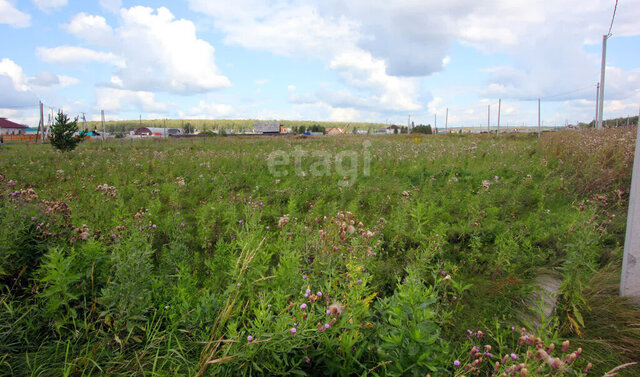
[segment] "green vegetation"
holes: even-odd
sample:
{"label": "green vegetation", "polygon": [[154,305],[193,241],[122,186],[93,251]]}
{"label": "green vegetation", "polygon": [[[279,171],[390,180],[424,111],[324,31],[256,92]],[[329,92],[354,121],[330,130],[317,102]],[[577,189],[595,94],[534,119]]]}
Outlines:
{"label": "green vegetation", "polygon": [[[187,119],[183,120],[169,119],[158,119],[156,120],[145,120],[137,121],[133,120],[115,121],[106,121],[105,128],[107,132],[116,133],[127,133],[132,130],[142,127],[160,127],[188,129],[193,133],[193,130],[204,131],[217,131],[228,130],[236,133],[251,132],[253,131],[254,122],[261,120],[250,119],[244,120],[228,119]],[[288,128],[308,131],[312,129],[318,129],[313,132],[321,132],[325,129],[333,127],[344,128],[347,133],[351,133],[353,129],[366,130],[374,132],[380,128],[385,128],[389,125],[377,123],[353,122],[334,122],[280,120],[281,124]],[[96,128],[101,131],[101,122],[91,121],[87,123],[90,129]]]}
{"label": "green vegetation", "polygon": [[[414,376],[568,375],[599,375],[640,357],[639,311],[617,296],[635,129],[596,131],[573,131],[533,135],[391,135],[387,136],[211,138],[89,142],[64,155],[45,145],[9,145],[0,152],[0,375],[82,376],[87,375],[207,376],[268,375]],[[559,288],[556,310],[548,316],[538,288],[540,276],[557,276]],[[621,369],[619,375],[638,376],[638,366]]]}
{"label": "green vegetation", "polygon": [[76,137],[75,134],[78,130],[77,122],[78,118],[77,117],[71,122],[69,117],[61,111],[58,111],[54,123],[51,127],[51,135],[50,142],[55,148],[64,152],[70,151],[76,148],[77,146],[83,139]]}

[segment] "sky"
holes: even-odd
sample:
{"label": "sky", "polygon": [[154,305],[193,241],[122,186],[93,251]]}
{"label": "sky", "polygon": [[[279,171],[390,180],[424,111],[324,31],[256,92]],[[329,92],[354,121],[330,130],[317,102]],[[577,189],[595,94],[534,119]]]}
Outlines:
{"label": "sky", "polygon": [[[0,116],[31,126],[38,125],[38,100],[48,109],[60,109],[73,116],[85,113],[87,120],[98,120],[103,109],[107,120],[138,119],[276,119],[407,124],[409,118],[417,124],[457,127],[496,127],[500,99],[501,127],[537,125],[537,98],[541,98],[541,120],[545,126],[591,121],[595,115],[596,85],[600,78],[602,37],[609,29],[616,0],[348,0],[155,0],[0,0]],[[640,0],[620,0],[607,46],[604,119],[639,114],[640,93]]]}

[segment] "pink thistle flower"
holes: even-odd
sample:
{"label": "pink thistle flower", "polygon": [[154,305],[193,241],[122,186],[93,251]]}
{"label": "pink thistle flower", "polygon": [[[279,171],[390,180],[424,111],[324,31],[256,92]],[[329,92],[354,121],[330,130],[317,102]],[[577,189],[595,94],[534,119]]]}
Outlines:
{"label": "pink thistle flower", "polygon": [[253,340],[253,338],[250,334],[247,338],[248,343],[249,342],[252,342]]}
{"label": "pink thistle flower", "polygon": [[295,334],[297,330],[296,329],[295,327],[294,327],[290,329],[290,333],[293,335]]}
{"label": "pink thistle flower", "polygon": [[300,305],[300,309],[305,310],[307,307],[306,303],[304,303]]}

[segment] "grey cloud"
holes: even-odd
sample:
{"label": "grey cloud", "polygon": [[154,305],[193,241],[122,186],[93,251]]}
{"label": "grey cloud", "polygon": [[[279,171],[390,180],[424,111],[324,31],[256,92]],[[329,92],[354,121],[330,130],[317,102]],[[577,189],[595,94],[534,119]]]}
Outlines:
{"label": "grey cloud", "polygon": [[16,89],[12,80],[9,76],[0,74],[0,108],[27,108],[36,106],[38,100],[34,93],[30,91],[20,91]]}

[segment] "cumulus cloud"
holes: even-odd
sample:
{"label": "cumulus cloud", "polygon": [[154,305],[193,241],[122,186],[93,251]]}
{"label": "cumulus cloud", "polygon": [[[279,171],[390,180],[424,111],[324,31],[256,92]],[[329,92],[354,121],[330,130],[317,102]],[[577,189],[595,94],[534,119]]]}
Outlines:
{"label": "cumulus cloud", "polygon": [[122,7],[122,0],[100,0],[99,2],[101,6],[102,7],[106,10],[115,13]]}
{"label": "cumulus cloud", "polygon": [[[613,6],[610,1],[598,0],[587,3],[581,0],[569,0],[542,4],[536,0],[498,1],[453,0],[444,2],[435,0],[406,0],[394,2],[383,0],[353,0],[346,2],[335,0],[242,0],[221,4],[204,0],[189,0],[190,9],[211,16],[213,26],[223,32],[227,43],[301,59],[319,59],[326,62],[352,90],[350,94],[340,93],[345,102],[362,108],[377,103],[389,110],[404,111],[418,109],[419,91],[415,89],[418,84],[403,78],[424,77],[444,69],[450,62],[449,51],[456,41],[486,53],[503,53],[511,60],[506,67],[495,67],[485,88],[479,94],[491,97],[498,96],[518,99],[552,95],[586,86],[597,77],[598,61],[584,51],[584,43],[597,43],[608,27]],[[640,35],[636,14],[640,13],[640,2],[620,3],[613,33],[617,35]],[[290,95],[293,102],[310,103],[309,95]],[[573,97],[586,97],[587,89],[575,92]]]}
{"label": "cumulus cloud", "polygon": [[68,1],[66,0],[33,0],[33,2],[38,8],[44,12],[49,12],[56,9],[60,8],[66,5]]}
{"label": "cumulus cloud", "polygon": [[199,101],[198,105],[193,107],[187,112],[180,112],[180,116],[184,118],[195,119],[207,119],[225,117],[232,115],[233,109],[232,105],[216,103],[211,103],[203,101]]}
{"label": "cumulus cloud", "polygon": [[80,82],[78,79],[71,77],[63,75],[58,75],[51,72],[46,71],[42,71],[35,76],[28,79],[28,83],[33,86],[44,87],[64,87],[76,84]]}
{"label": "cumulus cloud", "polygon": [[13,5],[14,1],[6,0],[0,0],[0,24],[7,24],[19,28],[30,26],[30,22],[31,16],[17,9]]}
{"label": "cumulus cloud", "polygon": [[102,59],[120,63],[111,81],[121,89],[140,92],[149,92],[164,91],[176,94],[187,94],[202,93],[231,86],[230,80],[219,72],[214,55],[214,48],[207,42],[197,37],[194,23],[185,19],[177,19],[167,8],[161,7],[156,10],[146,7],[139,6],[128,9],[120,9],[119,16],[120,25],[114,29],[109,26],[103,17],[81,13],[75,16],[66,27],[70,33],[92,44],[111,51]]}
{"label": "cumulus cloud", "polygon": [[27,84],[27,77],[25,76],[21,67],[11,60],[7,58],[3,58],[0,62],[0,107],[5,108],[21,108],[34,106],[37,102],[36,97]]}
{"label": "cumulus cloud", "polygon": [[60,46],[55,48],[37,47],[36,50],[36,55],[43,61],[51,63],[70,64],[81,64],[94,61],[111,64],[115,66],[122,67],[126,65],[123,59],[112,53],[108,52],[101,52],[85,48],[73,46]]}
{"label": "cumulus cloud", "polygon": [[141,110],[147,112],[163,112],[169,109],[168,104],[156,102],[154,93],[146,91],[137,91],[114,88],[101,87],[96,89],[96,101],[97,107],[106,111],[114,112],[132,110]]}
{"label": "cumulus cloud", "polygon": [[95,45],[106,46],[112,45],[116,42],[113,35],[113,30],[107,23],[105,17],[90,15],[83,13],[79,13],[72,18],[68,25],[64,25],[64,28],[73,35]]}

